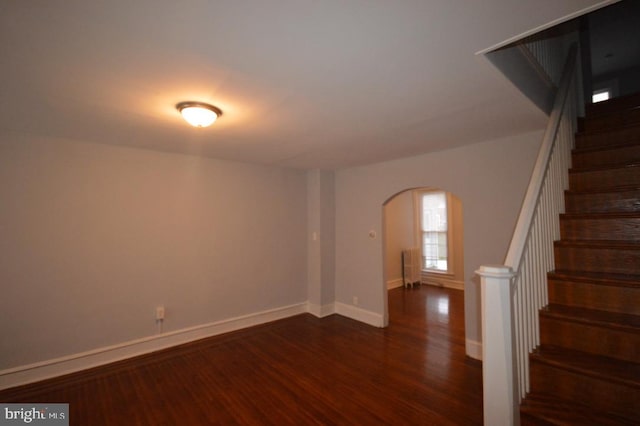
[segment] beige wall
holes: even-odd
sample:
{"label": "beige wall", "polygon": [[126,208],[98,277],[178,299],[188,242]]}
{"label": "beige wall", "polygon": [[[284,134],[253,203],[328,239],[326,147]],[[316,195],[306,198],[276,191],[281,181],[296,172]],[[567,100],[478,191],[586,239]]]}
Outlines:
{"label": "beige wall", "polygon": [[119,147],[3,134],[0,143],[0,370],[147,337],[156,334],[155,306],[166,305],[165,333],[172,331],[306,301],[306,177],[305,172]]}
{"label": "beige wall", "polygon": [[[541,131],[451,150],[335,172],[306,172],[112,146],[6,134],[0,140],[0,283],[3,292],[0,301],[0,370],[152,336],[158,332],[154,317],[156,305],[166,306],[165,333],[311,300],[321,307],[335,300],[338,313],[369,318],[368,313],[386,315],[386,298],[382,243],[383,205],[391,196],[409,188],[436,187],[458,195],[464,208],[464,252],[466,332],[470,341],[480,341],[478,282],[473,272],[481,263],[502,263],[541,138]],[[315,249],[308,239],[315,227],[320,227],[320,245]],[[307,275],[308,250],[314,250],[315,273]],[[357,309],[350,309],[356,296],[359,301]]]}
{"label": "beige wall", "polygon": [[479,284],[474,272],[481,264],[503,262],[542,137],[542,131],[530,133],[445,151],[367,166],[341,170],[336,173],[336,302],[351,304],[354,297],[358,297],[360,308],[385,316],[386,308],[386,295],[382,259],[383,247],[381,238],[369,238],[369,230],[377,231],[379,236],[383,224],[382,215],[384,202],[395,194],[408,188],[435,187],[451,192],[459,198],[463,206],[464,230],[465,323],[468,342],[476,343],[481,341]]}

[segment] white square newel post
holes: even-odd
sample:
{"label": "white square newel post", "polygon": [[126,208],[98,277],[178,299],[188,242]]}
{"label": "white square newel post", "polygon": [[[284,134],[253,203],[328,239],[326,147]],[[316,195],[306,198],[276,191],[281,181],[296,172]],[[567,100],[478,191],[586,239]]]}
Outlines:
{"label": "white square newel post", "polygon": [[510,267],[502,265],[484,265],[476,272],[481,278],[483,378],[483,399],[484,425],[519,425],[519,398],[517,398],[515,344],[513,323],[512,288],[512,280],[514,273]]}

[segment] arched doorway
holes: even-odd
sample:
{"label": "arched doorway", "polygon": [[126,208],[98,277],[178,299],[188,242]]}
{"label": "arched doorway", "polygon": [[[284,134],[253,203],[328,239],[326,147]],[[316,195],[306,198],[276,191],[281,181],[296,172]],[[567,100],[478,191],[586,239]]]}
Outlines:
{"label": "arched doorway", "polygon": [[[419,248],[421,262],[420,273],[420,284],[464,291],[464,258],[462,202],[456,195],[439,188],[427,187],[407,188],[393,195],[383,205],[383,258],[384,284],[387,291],[404,286],[402,255],[404,249]],[[389,315],[389,301],[387,296],[385,318]]]}

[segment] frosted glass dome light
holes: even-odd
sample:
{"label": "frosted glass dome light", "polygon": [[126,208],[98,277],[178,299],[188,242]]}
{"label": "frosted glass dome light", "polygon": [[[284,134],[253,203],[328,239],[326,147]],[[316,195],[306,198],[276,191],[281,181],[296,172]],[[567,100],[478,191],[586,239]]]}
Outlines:
{"label": "frosted glass dome light", "polygon": [[195,127],[207,127],[214,123],[219,116],[222,115],[222,111],[214,106],[205,103],[197,102],[181,102],[176,107],[183,117],[189,124]]}

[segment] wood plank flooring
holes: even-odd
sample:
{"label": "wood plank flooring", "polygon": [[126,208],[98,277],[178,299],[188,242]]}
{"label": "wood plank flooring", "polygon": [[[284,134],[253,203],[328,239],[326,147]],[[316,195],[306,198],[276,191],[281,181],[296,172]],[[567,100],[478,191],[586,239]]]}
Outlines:
{"label": "wood plank flooring", "polygon": [[465,356],[464,341],[463,292],[422,285],[414,290],[399,288],[389,291],[390,325],[387,329],[377,329],[337,315],[319,319],[306,314],[212,338],[75,374],[0,392],[0,402],[66,402],[70,404],[71,425],[433,425],[482,425],[482,364]]}

